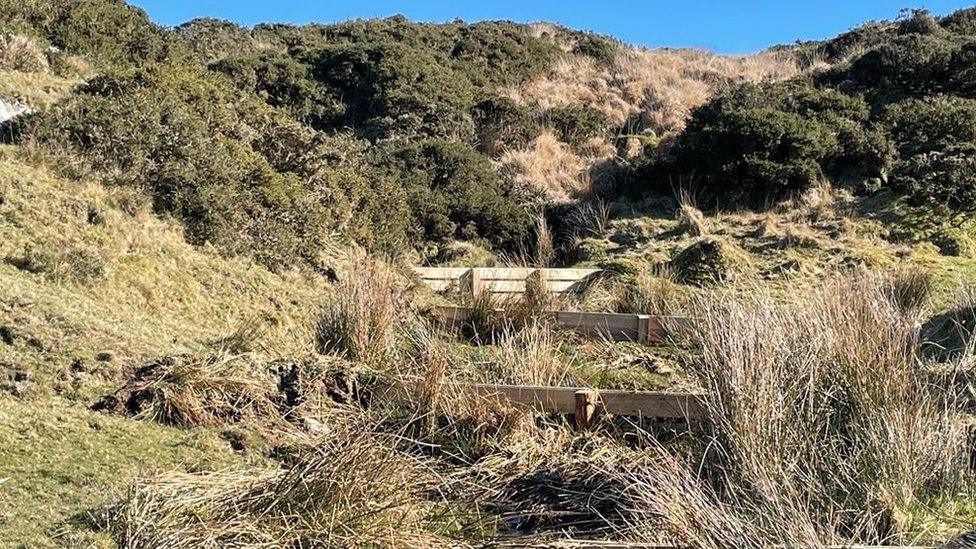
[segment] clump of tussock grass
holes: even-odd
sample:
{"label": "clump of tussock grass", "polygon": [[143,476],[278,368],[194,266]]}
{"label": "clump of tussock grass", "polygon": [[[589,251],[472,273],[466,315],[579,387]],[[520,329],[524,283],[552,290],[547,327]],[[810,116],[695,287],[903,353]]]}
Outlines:
{"label": "clump of tussock grass", "polygon": [[566,426],[548,425],[526,432],[519,438],[499,447],[463,472],[467,480],[463,487],[475,491],[467,496],[498,515],[504,522],[503,535],[515,534],[527,544],[535,536],[557,534],[589,539],[628,537],[626,531],[645,516],[640,501],[632,496],[639,494],[629,490],[630,474],[635,468],[650,465],[645,453],[617,443],[611,438],[591,434],[585,435],[574,433]]}
{"label": "clump of tussock grass", "polygon": [[486,382],[506,384],[526,385],[558,386],[567,383],[571,370],[568,358],[559,353],[557,336],[551,325],[543,320],[533,320],[519,328],[510,328],[500,335],[495,342],[496,352],[483,368],[483,375]]}
{"label": "clump of tussock grass", "polygon": [[[683,512],[666,515],[667,527],[676,538],[705,547],[727,546],[703,533],[715,525],[708,521],[729,518],[713,510],[730,509],[736,524],[752,525],[737,546],[759,546],[770,542],[793,545],[857,542],[897,542],[907,535],[899,521],[914,506],[925,503],[933,494],[950,493],[964,486],[966,465],[960,428],[953,423],[948,404],[929,390],[920,362],[915,321],[900,312],[877,275],[833,279],[803,298],[780,304],[757,290],[753,296],[699,302],[695,337],[701,356],[687,364],[707,393],[704,402],[711,427],[700,459],[702,475],[681,474],[676,479],[694,487],[671,485],[664,491]],[[659,486],[668,479],[652,477],[647,484]]]}
{"label": "clump of tussock grass", "polygon": [[28,37],[20,35],[0,35],[0,69],[31,73],[38,72],[48,72],[49,66],[47,56],[41,47],[34,41]]}
{"label": "clump of tussock grass", "polygon": [[883,282],[883,291],[899,312],[906,315],[916,316],[922,312],[928,304],[932,291],[932,278],[930,273],[924,269],[918,267],[914,268],[906,268],[889,274]]}
{"label": "clump of tussock grass", "polygon": [[133,484],[109,525],[121,548],[152,547],[163,549],[202,547],[260,548],[265,547],[415,547],[458,546],[440,533],[446,527],[439,522],[437,490],[439,481],[426,464],[397,450],[395,438],[376,431],[358,421],[332,424],[325,435],[308,441],[288,466],[191,474],[173,472]]}
{"label": "clump of tussock grass", "polygon": [[689,292],[676,282],[674,273],[666,266],[651,270],[642,270],[635,275],[612,285],[612,306],[615,311],[622,313],[658,315],[663,316],[675,314],[682,309],[689,299]]}
{"label": "clump of tussock grass", "polygon": [[122,412],[140,419],[153,420],[167,424],[187,427],[230,423],[252,418],[278,418],[277,395],[277,379],[253,354],[232,354],[223,350],[207,354],[188,354],[164,356],[136,368],[130,380],[116,392],[103,398],[93,408],[97,410]]}
{"label": "clump of tussock grass", "polygon": [[347,272],[343,273],[325,303],[317,320],[315,337],[317,350],[322,353],[339,355],[380,370],[397,358],[398,326],[403,326],[412,319],[406,296],[392,267],[381,262],[362,257],[354,258]]}
{"label": "clump of tussock grass", "polygon": [[708,234],[708,226],[704,214],[696,206],[690,194],[686,191],[678,192],[679,206],[675,214],[675,217],[678,224],[676,229],[679,233],[688,235],[694,237],[700,237]]}

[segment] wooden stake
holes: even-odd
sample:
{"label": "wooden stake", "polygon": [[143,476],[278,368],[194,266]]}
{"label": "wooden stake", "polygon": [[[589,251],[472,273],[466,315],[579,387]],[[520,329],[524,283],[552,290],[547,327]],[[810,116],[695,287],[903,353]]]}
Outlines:
{"label": "wooden stake", "polygon": [[575,419],[578,428],[582,430],[589,430],[592,426],[597,411],[599,399],[599,392],[589,389],[583,389],[575,392]]}

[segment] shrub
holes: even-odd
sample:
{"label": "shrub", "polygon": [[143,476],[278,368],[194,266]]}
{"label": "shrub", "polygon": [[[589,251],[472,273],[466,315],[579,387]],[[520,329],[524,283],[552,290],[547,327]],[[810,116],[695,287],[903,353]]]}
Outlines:
{"label": "shrub", "polygon": [[507,192],[486,158],[469,146],[460,143],[442,140],[426,140],[393,148],[384,152],[374,160],[376,166],[390,177],[399,179],[399,185],[405,189],[415,224],[422,229],[414,238],[428,240],[470,239],[484,238],[503,249],[514,250],[527,236],[533,219]]}
{"label": "shrub", "polygon": [[284,54],[275,52],[262,52],[254,55],[225,57],[211,64],[210,69],[229,76],[239,89],[255,94],[272,106],[284,108],[295,118],[302,122],[318,128],[328,128],[343,111],[340,102],[323,86],[311,77],[309,67]]}
{"label": "shrub", "polygon": [[477,103],[472,109],[472,115],[475,126],[475,136],[478,149],[486,155],[494,157],[506,150],[516,149],[524,147],[540,133],[541,129],[538,123],[534,120],[530,109],[520,105],[508,98],[489,98]]}
{"label": "shrub", "polygon": [[918,99],[909,99],[888,106],[885,112],[885,124],[890,130],[893,140],[900,146],[902,154],[909,155],[936,149],[961,142],[976,142],[976,100],[944,95],[936,95]]}
{"label": "shrub", "polygon": [[541,115],[541,125],[552,128],[562,141],[578,148],[582,143],[591,137],[603,134],[606,130],[609,124],[608,120],[605,114],[595,108],[585,105],[555,106],[545,110]]}
{"label": "shrub", "polygon": [[915,155],[897,164],[893,176],[893,184],[898,188],[908,193],[912,203],[934,208],[938,211],[944,211],[947,207],[953,212],[973,212],[976,204],[976,144],[970,143],[949,146],[944,149]]}
{"label": "shrub", "polygon": [[188,45],[191,50],[205,63],[211,63],[230,56],[238,56],[248,53],[257,48],[249,31],[232,22],[211,18],[197,18],[177,26],[174,30]]}
{"label": "shrub", "polygon": [[952,41],[935,36],[918,34],[908,34],[896,37],[869,51],[855,60],[845,74],[863,87],[869,88],[886,95],[899,94],[918,96],[939,91],[949,79],[947,69],[954,52],[959,48]]}
{"label": "shrub", "polygon": [[362,128],[371,138],[420,136],[439,137],[470,138],[473,128],[468,111],[475,98],[470,83],[439,62],[430,51],[394,42],[378,42],[329,46],[309,55],[315,79],[334,89],[344,102],[344,112],[330,123],[335,127],[352,126]]}
{"label": "shrub", "polygon": [[194,67],[167,64],[147,66],[130,74],[111,73],[95,78],[67,101],[26,122],[25,132],[37,140],[70,148],[88,158],[95,168],[114,175],[114,182],[146,189],[152,194],[156,211],[175,215],[185,223],[188,239],[195,243],[210,242],[227,253],[252,253],[267,265],[275,267],[313,258],[328,239],[329,232],[349,222],[351,205],[346,201],[358,197],[361,179],[332,160],[326,150],[326,139],[255,100],[236,92],[220,78]]}
{"label": "shrub", "polygon": [[576,55],[581,55],[593,58],[597,62],[602,65],[608,66],[612,64],[615,60],[619,50],[618,45],[608,38],[594,34],[586,34],[577,40],[573,46],[572,53]]}

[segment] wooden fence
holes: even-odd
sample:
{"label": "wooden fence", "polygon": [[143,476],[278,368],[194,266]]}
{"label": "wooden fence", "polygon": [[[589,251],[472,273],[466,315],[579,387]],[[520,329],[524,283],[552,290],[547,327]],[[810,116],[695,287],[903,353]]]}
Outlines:
{"label": "wooden fence", "polygon": [[575,415],[577,423],[582,427],[588,427],[594,418],[604,414],[660,419],[687,420],[700,420],[707,417],[699,394],[614,390],[602,390],[582,388],[483,384],[471,384],[470,388],[481,396],[507,402],[528,406],[541,411]]}
{"label": "wooden fence", "polygon": [[[558,327],[577,331],[589,336],[604,338],[614,341],[647,342],[661,342],[667,337],[668,330],[683,329],[690,325],[691,319],[684,317],[672,317],[649,315],[566,311],[553,311],[549,313]],[[446,322],[453,325],[463,324],[471,317],[472,307],[440,306],[435,308],[435,313]],[[496,314],[503,315],[505,309],[496,309]]]}
{"label": "wooden fence", "polygon": [[556,294],[581,291],[603,271],[596,269],[548,269],[526,268],[448,268],[414,267],[415,271],[422,280],[436,292],[456,291],[468,295],[477,295],[483,292],[502,297],[514,297],[525,293],[528,284],[535,278],[547,289]]}

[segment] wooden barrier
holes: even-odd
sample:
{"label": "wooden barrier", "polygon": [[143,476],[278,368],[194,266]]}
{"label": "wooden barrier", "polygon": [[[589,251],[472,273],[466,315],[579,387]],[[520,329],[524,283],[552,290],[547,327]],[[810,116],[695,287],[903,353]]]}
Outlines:
{"label": "wooden barrier", "polygon": [[[669,317],[646,315],[565,311],[555,311],[550,313],[559,327],[574,330],[589,336],[606,338],[612,341],[653,342],[663,341],[667,335],[667,327],[683,328],[689,325],[691,319],[683,317]],[[471,314],[472,308],[451,306],[442,306],[434,308],[437,315],[447,322],[453,324],[465,323]],[[499,315],[504,315],[504,309],[495,309]]]}
{"label": "wooden barrier", "polygon": [[429,287],[438,292],[456,291],[469,295],[477,295],[484,292],[503,297],[517,296],[525,293],[529,281],[535,276],[549,291],[557,294],[580,291],[602,271],[598,269],[548,269],[526,268],[446,268],[414,267],[415,272]]}
{"label": "wooden barrier", "polygon": [[678,419],[691,420],[704,419],[706,415],[699,395],[688,393],[672,393],[614,390],[602,390],[566,387],[523,386],[486,384],[471,384],[470,388],[480,395],[529,406],[543,411],[567,414],[577,414],[582,407],[593,406],[593,410],[586,412],[583,424],[589,424],[593,417],[602,413],[627,416],[663,419]]}

